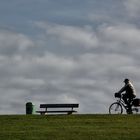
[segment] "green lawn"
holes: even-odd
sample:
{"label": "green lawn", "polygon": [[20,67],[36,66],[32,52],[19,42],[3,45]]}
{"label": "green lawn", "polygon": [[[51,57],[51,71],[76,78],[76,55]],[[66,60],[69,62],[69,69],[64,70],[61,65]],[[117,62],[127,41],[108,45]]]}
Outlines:
{"label": "green lawn", "polygon": [[140,140],[140,115],[50,115],[46,116],[36,115],[1,115],[0,118],[0,140]]}

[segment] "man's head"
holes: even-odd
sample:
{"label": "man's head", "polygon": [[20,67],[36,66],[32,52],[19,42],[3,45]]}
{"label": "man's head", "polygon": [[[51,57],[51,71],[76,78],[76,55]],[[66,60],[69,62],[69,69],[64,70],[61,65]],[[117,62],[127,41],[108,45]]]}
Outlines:
{"label": "man's head", "polygon": [[130,80],[126,78],[124,81],[125,84],[127,84]]}

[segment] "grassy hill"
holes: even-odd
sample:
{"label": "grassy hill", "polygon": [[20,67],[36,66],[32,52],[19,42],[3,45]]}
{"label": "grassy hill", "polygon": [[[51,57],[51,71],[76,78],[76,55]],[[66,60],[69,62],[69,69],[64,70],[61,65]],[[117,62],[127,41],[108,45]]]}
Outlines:
{"label": "grassy hill", "polygon": [[50,115],[46,116],[36,115],[1,115],[0,118],[0,140],[140,140],[140,115]]}

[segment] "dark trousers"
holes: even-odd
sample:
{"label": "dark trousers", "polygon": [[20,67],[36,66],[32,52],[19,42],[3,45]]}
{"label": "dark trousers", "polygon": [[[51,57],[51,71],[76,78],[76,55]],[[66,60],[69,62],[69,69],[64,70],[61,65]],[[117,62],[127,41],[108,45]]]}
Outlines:
{"label": "dark trousers", "polygon": [[123,98],[124,101],[127,106],[128,104],[128,107],[131,107],[131,104],[132,100],[136,97],[134,95],[130,95],[126,93],[125,93],[122,98]]}

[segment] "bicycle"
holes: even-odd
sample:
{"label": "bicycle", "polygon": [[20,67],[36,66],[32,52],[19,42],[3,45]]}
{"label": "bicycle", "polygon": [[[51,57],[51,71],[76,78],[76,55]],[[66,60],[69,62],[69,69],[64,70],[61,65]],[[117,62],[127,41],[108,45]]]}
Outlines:
{"label": "bicycle", "polygon": [[115,98],[117,98],[117,101],[113,103],[109,106],[109,114],[123,114],[125,108],[126,113],[129,114],[138,114],[140,105],[138,104],[140,103],[136,104],[135,104],[134,100],[135,102],[136,100],[140,101],[140,99],[133,99],[130,104],[130,107],[128,107],[125,103],[122,98],[123,97],[123,93],[122,95],[119,95],[115,94]]}

